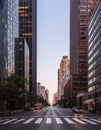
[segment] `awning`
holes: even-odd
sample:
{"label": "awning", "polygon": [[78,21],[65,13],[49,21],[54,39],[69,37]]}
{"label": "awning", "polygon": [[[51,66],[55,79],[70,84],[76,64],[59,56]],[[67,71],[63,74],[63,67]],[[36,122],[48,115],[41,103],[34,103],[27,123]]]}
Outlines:
{"label": "awning", "polygon": [[83,102],[85,104],[87,104],[94,101],[94,98],[90,99],[88,99]]}
{"label": "awning", "polygon": [[79,93],[77,96],[77,98],[81,97],[85,95],[85,93]]}

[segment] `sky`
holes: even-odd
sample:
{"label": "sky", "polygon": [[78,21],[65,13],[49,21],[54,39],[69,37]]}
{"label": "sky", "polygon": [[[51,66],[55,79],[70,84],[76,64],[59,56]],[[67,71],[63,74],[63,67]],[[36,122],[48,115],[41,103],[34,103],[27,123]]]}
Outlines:
{"label": "sky", "polygon": [[69,55],[70,31],[69,33],[70,23],[70,1],[68,0],[37,0],[37,82],[40,82],[45,88],[49,89],[49,99],[51,103],[53,99],[53,95],[58,89],[58,71],[59,65],[63,55]]}

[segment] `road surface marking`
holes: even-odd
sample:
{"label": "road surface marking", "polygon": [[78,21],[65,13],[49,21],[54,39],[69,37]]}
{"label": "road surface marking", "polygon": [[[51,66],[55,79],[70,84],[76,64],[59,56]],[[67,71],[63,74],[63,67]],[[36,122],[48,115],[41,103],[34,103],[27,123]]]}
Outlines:
{"label": "road surface marking", "polygon": [[87,119],[82,119],[82,120],[94,125],[96,125],[98,124],[94,122]]}
{"label": "road surface marking", "polygon": [[41,118],[40,118],[36,120],[35,123],[36,124],[40,124],[41,123],[43,119]]}
{"label": "road surface marking", "polygon": [[7,124],[12,122],[18,119],[15,118],[10,120],[9,120],[1,124]]}
{"label": "road surface marking", "polygon": [[73,124],[75,123],[68,118],[64,118],[66,122],[68,122],[69,124]]}
{"label": "road surface marking", "polygon": [[11,124],[16,124],[20,122],[25,120],[25,118],[21,118],[21,119],[16,121],[13,123]]}
{"label": "road surface marking", "polygon": [[47,124],[51,124],[52,122],[52,118],[47,118],[46,123]]}
{"label": "road surface marking", "polygon": [[74,120],[81,124],[86,124],[86,123],[76,118],[73,118]]}
{"label": "road surface marking", "polygon": [[[33,117],[29,118],[25,118],[24,117],[20,118],[14,118],[4,119],[0,119],[0,124],[19,124],[17,123],[24,124],[28,124],[34,120],[35,119],[36,119],[34,123],[35,124],[41,124],[43,122],[43,123],[48,124],[52,124],[52,118],[51,117],[47,117],[45,121],[45,122],[41,121],[45,118],[39,117],[41,118],[31,118]],[[101,120],[93,118],[85,118],[81,119],[77,118],[68,118],[66,117],[62,118],[56,117],[53,119],[55,119],[57,124],[64,124],[64,121],[67,122],[67,123],[73,125],[71,124],[75,124],[75,122],[82,124],[88,124],[95,125],[99,125],[100,122],[101,124]]]}
{"label": "road surface marking", "polygon": [[34,120],[34,118],[31,118],[26,121],[21,124],[27,124]]}
{"label": "road surface marking", "polygon": [[55,118],[58,125],[59,124],[63,124],[62,120],[59,118]]}
{"label": "road surface marking", "polygon": [[89,119],[96,122],[101,123],[101,121],[99,120],[93,119]]}
{"label": "road surface marking", "polygon": [[3,119],[5,120],[0,120],[0,124],[1,123],[8,120],[9,119]]}

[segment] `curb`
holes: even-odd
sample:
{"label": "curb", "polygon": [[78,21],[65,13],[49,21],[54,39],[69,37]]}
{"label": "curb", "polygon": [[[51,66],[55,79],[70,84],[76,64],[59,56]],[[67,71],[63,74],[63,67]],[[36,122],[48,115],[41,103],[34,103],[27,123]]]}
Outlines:
{"label": "curb", "polygon": [[20,110],[18,110],[10,111],[10,114],[19,113],[25,111],[22,109]]}

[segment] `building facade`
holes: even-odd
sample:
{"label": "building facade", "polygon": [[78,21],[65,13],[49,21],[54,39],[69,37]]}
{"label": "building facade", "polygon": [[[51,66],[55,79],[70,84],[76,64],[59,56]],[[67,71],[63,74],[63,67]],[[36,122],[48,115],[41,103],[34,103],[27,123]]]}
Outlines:
{"label": "building facade", "polygon": [[56,92],[55,94],[54,92],[53,99],[53,105],[55,105],[57,103],[58,99],[58,92]]}
{"label": "building facade", "polygon": [[33,91],[36,95],[37,91],[37,42],[36,44],[37,40],[37,0],[19,0],[19,37],[22,37],[26,38],[27,43],[28,43],[30,53],[29,66],[30,64],[29,76],[30,74],[29,78],[30,86],[30,91]]}
{"label": "building facade", "polygon": [[87,71],[88,65],[88,22],[90,18],[98,0],[77,0],[75,3],[75,0],[71,0],[70,3],[70,60],[70,68],[71,82],[72,94],[71,92],[72,97],[76,97],[77,93],[81,91],[87,91],[88,73]]}
{"label": "building facade", "polygon": [[44,88],[46,87],[44,85],[43,87],[39,81],[37,84],[37,95],[44,98],[47,102],[48,104],[49,102],[49,90]]}
{"label": "building facade", "polygon": [[14,67],[14,50],[15,38],[18,37],[18,0],[0,0],[0,51],[1,49],[0,54],[0,79],[5,78],[3,77],[8,76],[15,72]]}
{"label": "building facade", "polygon": [[[15,41],[15,74],[19,76],[24,77],[27,81],[28,83],[29,81],[29,48],[25,38],[16,38]],[[27,84],[25,84],[25,87],[28,92],[29,90],[29,85]]]}
{"label": "building facade", "polygon": [[72,90],[71,86],[72,80],[71,82],[72,78],[70,78],[66,84],[64,88],[64,97],[68,99],[68,98],[71,99],[72,99]]}
{"label": "building facade", "polygon": [[45,100],[45,86],[41,86],[41,95]]}
{"label": "building facade", "polygon": [[[89,107],[93,106],[93,109],[97,109],[95,107],[99,104],[101,104],[101,1],[99,1],[98,5],[97,5],[89,22],[88,29],[88,101]],[[99,108],[101,109],[101,105]],[[91,100],[89,100],[89,99],[93,99]],[[96,103],[95,101],[96,99]]]}
{"label": "building facade", "polygon": [[58,70],[58,98],[61,99],[62,93],[62,84],[63,76],[68,73],[69,73],[69,60],[68,56],[63,56],[60,64],[60,68]]}
{"label": "building facade", "polygon": [[40,96],[41,96],[41,83],[38,82],[37,85],[37,95]]}
{"label": "building facade", "polygon": [[66,97],[64,95],[64,91],[65,87],[68,82],[70,78],[70,74],[68,73],[64,75],[62,79],[61,90],[61,97]]}
{"label": "building facade", "polygon": [[47,102],[48,104],[49,102],[49,90],[47,88],[45,91],[45,99]]}

